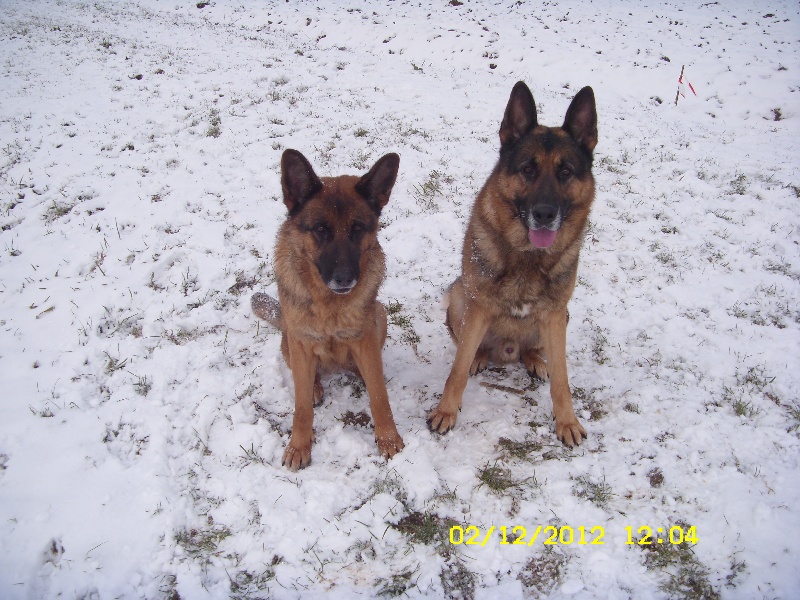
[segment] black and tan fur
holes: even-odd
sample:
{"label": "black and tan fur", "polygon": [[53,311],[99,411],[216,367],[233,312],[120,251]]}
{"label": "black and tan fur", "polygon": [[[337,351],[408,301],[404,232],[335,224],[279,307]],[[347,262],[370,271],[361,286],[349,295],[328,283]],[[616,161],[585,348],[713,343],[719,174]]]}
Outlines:
{"label": "black and tan fur", "polygon": [[522,362],[532,376],[549,379],[557,437],[569,446],[578,445],[587,434],[575,416],[567,374],[566,347],[567,305],[576,283],[578,260],[594,195],[592,154],[597,142],[597,119],[593,90],[586,86],[573,98],[561,127],[539,126],[532,94],[523,82],[518,82],[512,91],[500,129],[500,158],[474,203],[464,242],[461,276],[450,286],[447,325],[457,346],[456,356],[439,405],[427,416],[430,428],[442,434],[454,427],[468,376],[482,370],[489,363]]}
{"label": "black and tan fur", "polygon": [[319,373],[343,369],[354,371],[362,377],[369,395],[376,441],[381,455],[389,459],[405,447],[393,419],[384,379],[381,352],[387,333],[386,311],[376,298],[385,274],[385,258],[377,238],[379,215],[389,199],[399,169],[399,156],[390,153],[378,160],[366,175],[318,178],[305,156],[294,150],[285,150],[281,161],[284,202],[289,213],[278,234],[275,251],[275,268],[279,302],[264,293],[254,294],[251,302],[254,313],[282,330],[282,354],[292,371],[295,387],[295,408],[291,437],[283,456],[283,464],[295,471],[310,464],[313,439],[313,407],[321,403],[323,394]]}

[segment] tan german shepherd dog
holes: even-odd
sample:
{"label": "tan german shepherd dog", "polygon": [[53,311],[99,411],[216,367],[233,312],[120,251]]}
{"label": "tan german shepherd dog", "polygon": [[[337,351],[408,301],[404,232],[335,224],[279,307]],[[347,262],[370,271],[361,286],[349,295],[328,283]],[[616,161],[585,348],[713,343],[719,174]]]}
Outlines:
{"label": "tan german shepherd dog", "polygon": [[579,444],[587,434],[575,416],[567,373],[566,348],[567,305],[575,287],[580,252],[595,191],[592,172],[593,152],[598,139],[595,100],[591,87],[584,87],[571,101],[562,127],[539,126],[533,96],[524,82],[517,82],[511,93],[499,132],[501,145],[499,160],[475,201],[463,244],[461,276],[450,286],[446,323],[457,346],[455,359],[439,405],[428,414],[429,428],[442,434],[454,427],[468,376],[484,369],[490,361],[499,364],[521,361],[533,377],[549,378],[557,438],[569,446]]}
{"label": "tan german shepherd dog", "polygon": [[405,447],[393,419],[384,379],[381,352],[387,333],[386,309],[375,299],[385,274],[385,258],[377,238],[379,215],[388,201],[398,173],[399,156],[392,153],[382,156],[365,176],[317,177],[307,159],[299,151],[288,149],[282,154],[281,181],[288,217],[279,230],[275,250],[275,268],[279,302],[264,293],[254,294],[251,300],[253,312],[282,331],[282,354],[292,372],[295,388],[295,408],[291,437],[283,456],[283,464],[294,471],[310,464],[313,433],[313,407],[322,403],[323,391],[319,373],[343,369],[351,370],[363,378],[369,397],[378,452],[389,459]]}

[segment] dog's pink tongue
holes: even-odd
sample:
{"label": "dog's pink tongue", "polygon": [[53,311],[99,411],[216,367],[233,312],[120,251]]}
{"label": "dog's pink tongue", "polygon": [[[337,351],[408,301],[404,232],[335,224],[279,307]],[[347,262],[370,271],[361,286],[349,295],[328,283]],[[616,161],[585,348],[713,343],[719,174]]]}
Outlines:
{"label": "dog's pink tongue", "polygon": [[546,248],[553,244],[557,234],[557,231],[552,231],[546,228],[542,228],[537,230],[529,229],[529,239],[534,246],[538,248]]}

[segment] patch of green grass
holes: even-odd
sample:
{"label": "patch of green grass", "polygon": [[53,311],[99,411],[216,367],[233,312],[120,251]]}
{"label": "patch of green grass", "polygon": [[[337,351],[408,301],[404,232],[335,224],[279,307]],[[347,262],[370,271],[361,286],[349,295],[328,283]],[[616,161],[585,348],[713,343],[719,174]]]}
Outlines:
{"label": "patch of green grass", "polygon": [[515,441],[503,437],[499,440],[498,445],[502,453],[505,460],[513,458],[524,460],[529,459],[531,454],[542,450],[543,446],[540,442],[532,441]]}
{"label": "patch of green grass", "polygon": [[492,466],[488,464],[479,470],[478,475],[479,483],[478,488],[486,486],[492,493],[500,495],[516,490],[518,491],[527,486],[537,486],[538,484],[535,477],[523,479],[518,479],[512,476],[510,469],[498,466],[496,461]]}
{"label": "patch of green grass", "polygon": [[723,399],[733,408],[735,415],[751,419],[760,413],[760,409],[752,403],[755,397],[775,397],[767,388],[774,382],[775,378],[766,374],[765,365],[754,365],[746,368],[744,372],[737,369],[735,386],[723,386]]}
{"label": "patch of green grass", "polygon": [[125,367],[127,363],[127,359],[121,359],[112,357],[109,353],[105,352],[107,359],[105,370],[106,374],[110,375],[115,372]]}
{"label": "patch of green grass", "polygon": [[219,544],[233,533],[226,527],[213,527],[209,529],[188,529],[178,532],[175,537],[176,543],[182,547],[188,556],[193,557],[202,557],[207,558],[217,553]]}
{"label": "patch of green grass", "polygon": [[393,318],[401,312],[404,306],[397,300],[391,300],[386,306],[387,315],[389,319],[390,323],[394,324]]}
{"label": "patch of green grass", "polygon": [[47,406],[40,410],[35,409],[31,406],[29,406],[30,411],[36,416],[43,418],[51,418],[55,416],[53,412],[49,406]]}
{"label": "patch of green grass", "polygon": [[115,335],[132,336],[138,338],[142,336],[143,328],[141,323],[142,317],[139,313],[132,314],[120,319],[114,317],[111,311],[106,308],[106,318],[98,325],[97,330],[98,334],[102,335],[111,336]]}
{"label": "patch of green grass", "polygon": [[436,514],[428,512],[422,512],[414,511],[402,518],[392,527],[408,538],[410,542],[441,547],[449,547],[449,532],[451,527],[458,524],[453,519],[440,517]]}
{"label": "patch of green grass", "polygon": [[254,448],[254,444],[252,442],[250,446],[248,449],[241,445],[239,446],[243,453],[242,457],[243,461],[243,466],[249,465],[253,463],[262,464],[266,464],[267,461],[259,455],[258,451]]}
{"label": "patch of green grass", "polygon": [[369,169],[370,165],[371,153],[365,150],[357,150],[353,158],[350,163],[353,168],[360,171],[365,171]]}
{"label": "patch of green grass", "polygon": [[740,173],[729,183],[730,187],[730,193],[734,195],[745,195],[747,192],[747,185],[748,181],[745,175]]}
{"label": "patch of green grass", "polygon": [[656,254],[655,258],[660,262],[666,266],[674,268],[678,267],[677,261],[676,261],[672,252],[664,250]]}
{"label": "patch of green grass", "polygon": [[440,575],[440,579],[444,592],[445,597],[457,599],[472,600],[475,595],[475,591],[476,575],[465,566],[462,560],[461,560],[454,554],[442,569]]}
{"label": "patch of green grass", "polygon": [[410,570],[398,574],[394,574],[388,579],[379,579],[376,585],[380,588],[376,595],[380,597],[390,597],[392,598],[404,595],[410,589],[417,585],[411,580],[416,572]]}
{"label": "patch of green grass", "polygon": [[660,586],[662,590],[668,594],[670,598],[680,598],[690,600],[718,600],[720,596],[719,592],[710,584],[708,570],[697,560],[691,545],[685,544],[655,544],[638,546],[645,552],[644,565],[649,570],[663,570],[668,577]]}
{"label": "patch of green grass", "polygon": [[240,571],[230,578],[230,600],[254,600],[270,596],[264,594],[268,589],[269,583],[275,579],[275,573],[274,566],[282,560],[278,557],[274,555],[272,564],[268,565],[262,572],[254,574],[248,571]]}
{"label": "patch of green grass", "polygon": [[604,477],[601,481],[596,481],[587,475],[582,475],[575,479],[576,484],[573,490],[575,496],[585,499],[602,508],[606,508],[614,495],[611,486],[607,484]]}
{"label": "patch of green grass", "polygon": [[76,205],[75,203],[70,204],[66,203],[56,203],[54,200],[52,204],[45,212],[45,218],[46,222],[50,223],[70,213]]}
{"label": "patch of green grass", "polygon": [[424,211],[435,212],[439,208],[436,202],[436,196],[443,196],[443,191],[442,184],[452,184],[453,178],[445,175],[436,170],[432,170],[425,181],[417,185],[412,185],[412,193],[417,203]]}
{"label": "patch of green grass", "polygon": [[137,376],[137,381],[133,385],[134,389],[136,393],[142,396],[147,396],[152,387],[152,382],[145,376]]}
{"label": "patch of green grass", "polygon": [[221,134],[221,118],[219,112],[219,110],[215,108],[211,108],[209,112],[209,126],[206,131],[206,136],[211,137],[218,138]]}
{"label": "patch of green grass", "polygon": [[741,385],[751,386],[755,390],[763,393],[766,387],[775,381],[775,377],[766,374],[764,365],[756,365],[751,367],[748,367],[745,373],[741,375],[737,375],[737,382]]}
{"label": "patch of green grass", "polygon": [[765,265],[766,270],[773,273],[781,274],[796,281],[800,280],[800,275],[792,270],[792,265],[781,258],[781,262],[767,261]]}
{"label": "patch of green grass", "polygon": [[[476,575],[465,566],[455,546],[450,543],[450,529],[459,524],[454,520],[426,510],[425,512],[414,511],[410,512],[396,523],[390,526],[404,535],[411,543],[431,546],[438,555],[442,557],[444,563],[440,572],[440,579],[446,598],[474,598]],[[379,582],[382,586],[379,595],[394,597],[401,595],[416,584],[410,582],[414,572],[408,571]],[[395,487],[400,484],[396,475],[392,478],[388,477],[375,488],[378,489],[386,487],[398,497]],[[403,490],[398,498],[407,508],[407,498]]]}
{"label": "patch of green grass", "polygon": [[441,502],[447,504],[452,504],[456,502],[458,498],[454,490],[450,490],[446,484],[443,484],[444,490],[442,491],[438,491],[432,496],[431,501],[434,502]]}
{"label": "patch of green grass", "polygon": [[408,499],[405,487],[403,481],[395,470],[391,468],[383,478],[377,479],[373,482],[371,490],[361,504],[354,507],[358,509],[379,494],[386,494],[395,498],[404,507],[408,507]]}
{"label": "patch of green grass", "polygon": [[509,489],[517,487],[518,483],[511,475],[510,469],[495,465],[493,466],[486,465],[479,471],[478,478],[481,482],[478,487],[486,486],[491,491],[499,494]]}
{"label": "patch of green grass", "polygon": [[403,332],[400,338],[400,342],[408,343],[416,351],[417,345],[420,341],[420,337],[415,331],[411,317],[403,313],[403,305],[398,301],[394,300],[389,302],[386,306],[387,315],[389,324],[399,327]]}
{"label": "patch of green grass", "polygon": [[759,409],[753,406],[751,402],[744,401],[744,400],[740,398],[735,400],[734,399],[732,406],[736,415],[742,417],[752,418],[756,416],[760,411]]}

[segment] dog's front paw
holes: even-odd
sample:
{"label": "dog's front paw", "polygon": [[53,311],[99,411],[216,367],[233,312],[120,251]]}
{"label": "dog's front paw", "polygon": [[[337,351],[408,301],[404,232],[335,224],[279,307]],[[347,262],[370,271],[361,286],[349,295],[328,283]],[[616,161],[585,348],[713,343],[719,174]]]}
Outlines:
{"label": "dog's front paw", "polygon": [[427,418],[427,422],[430,430],[441,434],[445,434],[454,427],[457,419],[457,411],[450,412],[442,408],[441,404],[430,412]]}
{"label": "dog's front paw", "polygon": [[311,461],[311,456],[312,440],[310,439],[304,442],[299,442],[292,437],[283,455],[282,464],[292,471],[296,471],[309,465]]}
{"label": "dog's front paw", "polygon": [[378,447],[379,453],[385,459],[390,459],[404,448],[404,443],[398,432],[396,430],[388,432],[380,433],[376,431],[375,435],[376,443]]}
{"label": "dog's front paw", "polygon": [[567,446],[572,447],[579,445],[583,439],[587,438],[586,430],[581,425],[574,417],[572,420],[562,422],[556,421],[556,432],[558,439]]}

